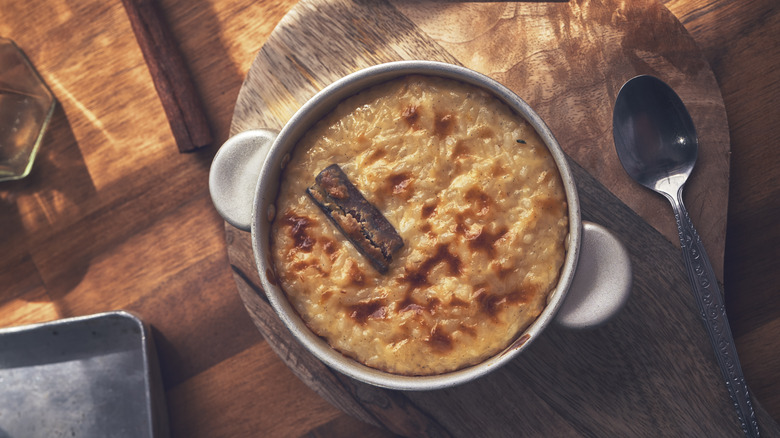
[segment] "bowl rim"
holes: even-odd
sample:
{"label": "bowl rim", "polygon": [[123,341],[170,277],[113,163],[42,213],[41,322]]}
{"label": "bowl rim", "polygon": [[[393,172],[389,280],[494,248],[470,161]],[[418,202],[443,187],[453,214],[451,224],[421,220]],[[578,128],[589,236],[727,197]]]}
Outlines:
{"label": "bowl rim", "polygon": [[[414,60],[383,63],[362,69],[338,79],[318,92],[299,108],[281,130],[271,146],[256,185],[251,224],[252,247],[261,283],[269,302],[285,325],[306,349],[329,367],[357,380],[376,386],[398,390],[434,390],[462,384],[480,377],[507,363],[529,346],[553,320],[571,284],[579,256],[582,228],[579,199],[575,182],[567,157],[549,128],[539,115],[519,96],[501,83],[483,74],[462,66],[435,61]],[[269,275],[273,276],[273,265],[268,251],[270,246],[269,231],[274,215],[280,175],[291,151],[301,136],[330,110],[346,98],[374,85],[411,74],[434,76],[457,80],[479,87],[498,98],[527,121],[538,133],[550,152],[560,172],[566,195],[569,214],[569,231],[565,242],[567,252],[557,285],[550,293],[547,304],[541,314],[502,351],[479,363],[454,371],[433,375],[416,376],[395,374],[372,368],[342,354],[309,329],[287,298],[285,293]]]}

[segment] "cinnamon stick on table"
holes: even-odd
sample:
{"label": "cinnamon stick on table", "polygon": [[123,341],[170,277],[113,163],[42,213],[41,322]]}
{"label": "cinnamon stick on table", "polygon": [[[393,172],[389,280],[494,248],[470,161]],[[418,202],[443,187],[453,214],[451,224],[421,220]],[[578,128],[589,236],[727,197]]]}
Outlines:
{"label": "cinnamon stick on table", "polygon": [[212,137],[208,123],[203,110],[202,105],[187,67],[174,39],[166,24],[156,0],[122,0],[133,30],[151,74],[155,87],[160,98],[180,152],[189,152],[212,143]]}

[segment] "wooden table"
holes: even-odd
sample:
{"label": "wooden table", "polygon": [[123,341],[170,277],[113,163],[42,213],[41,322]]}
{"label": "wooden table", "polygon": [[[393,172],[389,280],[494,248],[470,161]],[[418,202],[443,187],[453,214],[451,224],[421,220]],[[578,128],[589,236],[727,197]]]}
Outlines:
{"label": "wooden table", "polygon": [[[300,436],[389,435],[342,414],[301,383],[272,351],[257,332],[238,297],[227,261],[224,224],[211,205],[206,184],[209,165],[218,145],[227,138],[236,97],[252,61],[275,26],[295,2],[167,0],[160,3],[192,73],[214,133],[215,145],[190,154],[179,153],[121,2],[0,1],[0,34],[19,43],[60,101],[31,177],[0,186],[0,328],[118,309],[133,311],[153,326],[167,398],[171,431],[174,436]],[[773,221],[780,211],[778,156],[773,150],[780,138],[780,111],[775,101],[780,97],[780,10],[772,0],[722,1],[671,0],[665,3],[696,40],[714,72],[724,98],[731,139],[731,176],[724,271],[727,309],[747,380],[755,397],[776,420],[780,418],[780,296],[776,292],[780,273],[774,268],[780,231]]]}

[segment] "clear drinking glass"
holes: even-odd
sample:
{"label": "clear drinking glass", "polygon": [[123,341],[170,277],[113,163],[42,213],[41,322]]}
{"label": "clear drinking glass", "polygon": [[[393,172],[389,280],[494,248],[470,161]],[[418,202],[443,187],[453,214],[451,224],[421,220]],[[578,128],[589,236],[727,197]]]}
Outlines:
{"label": "clear drinking glass", "polygon": [[13,41],[0,37],[0,181],[19,179],[28,175],[46,129],[54,112],[55,100],[53,95],[24,54]]}

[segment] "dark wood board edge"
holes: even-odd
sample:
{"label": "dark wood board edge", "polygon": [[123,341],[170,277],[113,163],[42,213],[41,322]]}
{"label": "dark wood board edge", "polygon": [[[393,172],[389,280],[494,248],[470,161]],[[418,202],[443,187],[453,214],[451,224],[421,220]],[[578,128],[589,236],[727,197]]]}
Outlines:
{"label": "dark wood board edge", "polygon": [[[281,102],[290,106],[289,107],[271,115],[279,125],[285,120],[284,111],[293,110],[297,105],[302,104],[301,95],[293,93],[294,85],[292,82],[288,83],[291,77],[308,77],[309,84],[306,93],[314,94],[321,84],[316,83],[317,80],[326,81],[328,77],[334,79],[365,65],[360,65],[364,60],[345,59],[345,62],[356,64],[349,67],[340,66],[334,70],[326,65],[320,65],[324,68],[326,78],[317,77],[312,82],[314,67],[310,64],[311,58],[306,58],[305,54],[294,53],[287,57],[284,68],[287,68],[286,73],[282,74],[276,74],[268,73],[267,68],[265,72],[254,69],[250,70],[250,76],[254,73],[260,74],[260,77],[256,77],[252,80],[268,84],[263,80],[279,81],[281,78],[282,82],[275,85],[281,84],[281,89],[286,90],[289,94],[284,96],[280,95],[272,96],[270,100],[263,101],[263,97],[256,94],[252,90],[250,94],[254,93],[253,95],[242,96],[248,99],[260,99],[261,102]],[[235,132],[257,126],[253,124],[259,119],[268,119],[269,115],[254,115],[250,113],[239,117],[234,115],[234,124],[231,129],[231,132]],[[296,19],[300,19],[306,8],[313,9],[316,2],[302,2],[296,9],[297,16],[294,14],[289,17],[285,17],[285,20],[289,19],[292,26],[297,26],[293,31],[299,31],[303,28],[306,28],[305,23],[295,22]],[[434,54],[442,54],[448,57],[448,62],[459,63],[453,57],[434,42],[425,46],[422,52],[429,52],[432,50]],[[389,60],[384,57],[388,54],[379,54],[372,52],[368,54],[369,63],[383,62]],[[270,54],[264,54],[262,50],[255,62],[259,65],[262,62],[270,62],[275,56],[279,56],[281,52],[274,55]],[[371,35],[362,35],[364,42],[376,39],[377,35],[372,33]],[[597,213],[590,219],[608,225],[609,221],[603,222]],[[402,54],[395,51],[395,56],[407,56],[411,53],[416,53],[415,50],[408,51]],[[692,302],[685,301],[684,306],[690,310],[693,310]],[[699,349],[702,354],[705,352],[708,346],[705,342]],[[411,29],[409,30],[417,32],[414,26],[410,26],[408,21],[404,21],[405,25]],[[387,15],[387,10],[381,10],[377,16]],[[314,59],[316,68],[316,62],[322,62],[317,58],[323,54],[317,54]],[[680,256],[675,252],[675,256],[668,257],[676,259]],[[330,6],[336,11],[336,7],[329,3],[325,6]],[[669,245],[674,249],[674,245],[671,245],[668,240],[663,240]],[[426,35],[422,35],[427,42],[431,43],[428,39]],[[682,294],[675,299],[682,300]],[[284,19],[280,26],[281,28],[285,24]],[[238,117],[239,124],[235,123]],[[682,284],[687,284],[684,279]],[[269,39],[269,44],[273,42]],[[239,100],[243,99],[240,95]],[[345,27],[344,30],[350,30]],[[242,86],[242,95],[244,90]],[[415,397],[411,394],[410,397]],[[250,80],[248,75],[248,81]]]}
{"label": "dark wood board edge", "polygon": [[[637,393],[627,395],[634,402],[641,396],[680,397],[691,412],[675,413],[663,411],[673,402],[647,403],[648,409],[640,414],[622,413],[633,418],[628,425],[608,416],[603,420],[594,420],[589,412],[566,414],[566,403],[587,403],[582,394],[569,393],[564,389],[544,387],[544,383],[518,383],[518,391],[528,392],[522,396],[545,420],[536,425],[528,424],[526,432],[570,435],[612,433],[629,433],[635,436],[654,436],[647,431],[671,437],[683,426],[692,427],[699,433],[721,433],[725,436],[739,436],[739,430],[703,327],[697,319],[695,302],[687,289],[678,249],[607,190],[578,164],[570,161],[579,189],[584,218],[609,227],[628,247],[635,265],[648,257],[665,259],[664,285],[653,285],[653,268],[647,264],[636,271],[634,294],[646,294],[645,298],[637,298],[630,315],[619,316],[608,328],[623,345],[632,343],[632,333],[625,333],[631,326],[621,322],[621,318],[641,324],[641,312],[649,310],[652,318],[663,317],[664,308],[660,303],[654,310],[647,303],[668,300],[670,307],[681,309],[669,324],[699,324],[701,331],[681,335],[690,345],[685,366],[689,375],[676,374],[671,390],[649,387],[641,376],[652,369],[641,370],[641,361],[624,357],[632,369],[623,372],[639,376],[637,386],[628,389]],[[495,432],[505,425],[481,424],[479,418],[469,418],[468,413],[458,412],[458,401],[447,415],[431,413],[431,404],[453,402],[445,399],[468,396],[482,382],[490,386],[507,384],[507,380],[536,374],[539,382],[561,377],[561,382],[583,376],[587,369],[571,370],[574,375],[551,377],[539,366],[540,356],[547,354],[558,358],[567,356],[555,342],[541,342],[528,351],[529,361],[520,358],[497,372],[501,377],[495,379],[485,378],[458,388],[427,393],[390,391],[358,382],[332,371],[303,349],[284,326],[262,294],[251,253],[251,236],[225,224],[231,262],[239,292],[255,324],[274,350],[299,378],[329,402],[355,418],[405,436],[467,436],[476,427]],[[759,423],[768,437],[780,433],[780,428],[761,406],[758,400],[754,400]],[[588,335],[550,327],[550,337],[586,344]],[[713,409],[712,403],[719,404],[718,424],[696,424],[697,419]],[[691,381],[709,386],[703,389],[704,395],[699,401],[693,393],[676,393],[674,387],[684,391]],[[584,351],[581,355],[583,361],[599,362],[598,353]],[[647,333],[641,333],[635,340],[640,348]],[[702,372],[695,367],[703,362],[708,370]],[[647,357],[647,363],[652,365],[655,358]],[[609,340],[612,334],[599,334]],[[632,355],[613,351],[608,354]],[[600,371],[609,372],[609,365]]]}

